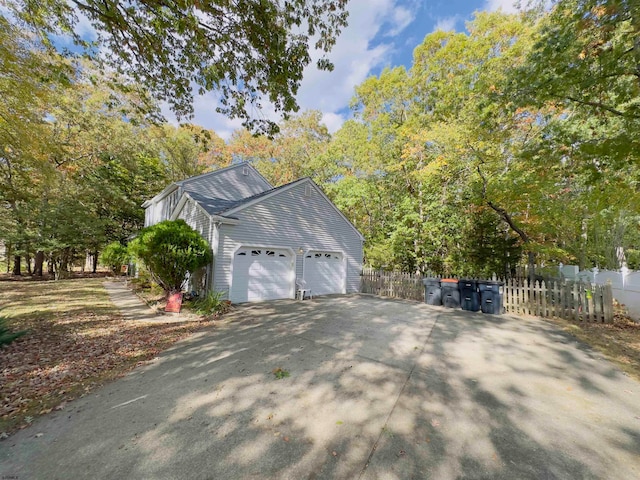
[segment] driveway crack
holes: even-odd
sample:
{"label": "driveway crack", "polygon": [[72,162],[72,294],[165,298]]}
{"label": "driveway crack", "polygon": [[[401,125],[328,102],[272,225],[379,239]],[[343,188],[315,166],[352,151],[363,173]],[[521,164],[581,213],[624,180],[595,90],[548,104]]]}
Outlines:
{"label": "driveway crack", "polygon": [[[411,368],[395,401],[385,420],[384,424],[376,440],[358,477],[358,480],[362,479],[377,449],[383,434],[386,430],[390,419],[394,412],[410,380],[417,365],[417,360]],[[419,359],[424,352],[426,347],[430,340],[432,333],[440,318],[441,314],[437,314],[436,318],[417,358]]]}

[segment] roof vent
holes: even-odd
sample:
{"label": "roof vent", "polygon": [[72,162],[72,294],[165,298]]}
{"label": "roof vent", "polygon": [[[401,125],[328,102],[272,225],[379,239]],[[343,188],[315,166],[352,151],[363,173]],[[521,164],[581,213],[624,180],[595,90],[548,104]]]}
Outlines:
{"label": "roof vent", "polygon": [[305,189],[304,194],[305,197],[310,197],[312,193],[312,187],[310,184],[306,184],[308,185],[305,185]]}
{"label": "roof vent", "polygon": [[242,170],[242,174],[246,176],[249,175],[249,168],[248,166],[244,166]]}

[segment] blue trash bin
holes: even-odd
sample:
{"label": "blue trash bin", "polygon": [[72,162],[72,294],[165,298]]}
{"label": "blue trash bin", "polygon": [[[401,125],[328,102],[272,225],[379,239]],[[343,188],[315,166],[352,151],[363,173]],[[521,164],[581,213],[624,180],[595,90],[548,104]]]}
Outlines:
{"label": "blue trash bin", "polygon": [[476,312],[480,310],[480,296],[478,290],[478,281],[471,279],[460,279],[458,284],[460,293],[460,301],[462,309],[464,310]]}

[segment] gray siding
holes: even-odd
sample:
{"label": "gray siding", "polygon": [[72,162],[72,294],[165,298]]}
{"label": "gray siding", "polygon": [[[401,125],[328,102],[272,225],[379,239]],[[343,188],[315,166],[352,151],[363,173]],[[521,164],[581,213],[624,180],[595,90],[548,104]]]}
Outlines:
{"label": "gray siding", "polygon": [[[196,277],[198,284],[202,281],[203,274],[206,279],[203,283],[206,285],[211,285],[211,278],[215,262],[216,246],[217,236],[216,227],[212,225],[209,217],[192,200],[187,200],[176,217],[183,220],[191,227],[195,230],[204,238],[208,241],[214,255],[214,264],[207,267],[204,272],[200,272]],[[189,289],[195,288],[199,289],[195,284],[190,284]]]}
{"label": "gray siding", "polygon": [[[215,277],[214,289],[228,294],[231,280],[231,265],[234,252],[241,245],[255,245],[289,247],[296,253],[296,278],[302,278],[303,255],[297,253],[301,246],[304,250],[322,250],[343,252],[347,261],[346,265],[347,273],[346,289],[348,293],[359,291],[360,277],[362,262],[362,240],[354,229],[332,206],[311,181],[298,184],[287,190],[280,192],[234,214],[241,222],[237,225],[221,225],[219,233],[218,257],[215,266]],[[313,185],[311,196],[305,197],[305,185]]]}
{"label": "gray siding", "polygon": [[[254,169],[242,164],[224,170],[204,175],[190,179],[184,180],[181,185],[185,192],[193,192],[206,197],[211,197],[229,200],[240,200],[266,191],[272,188]],[[246,169],[248,174],[244,175],[242,171]]]}

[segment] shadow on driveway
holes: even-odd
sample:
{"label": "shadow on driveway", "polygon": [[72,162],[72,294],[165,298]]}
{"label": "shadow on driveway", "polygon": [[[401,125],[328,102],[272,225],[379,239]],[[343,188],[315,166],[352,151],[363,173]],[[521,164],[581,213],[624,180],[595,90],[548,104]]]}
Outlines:
{"label": "shadow on driveway", "polygon": [[[277,301],[238,307],[227,324],[183,341],[144,367],[0,443],[0,474],[29,478],[134,478],[289,479],[560,478],[640,478],[640,385],[626,377],[598,355],[541,320],[491,316],[365,296],[320,297],[311,302]],[[271,372],[280,367],[291,375],[279,381]]]}

